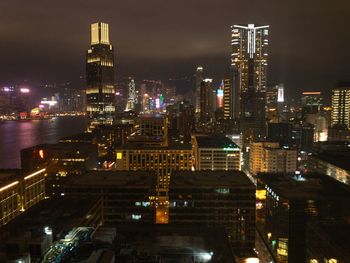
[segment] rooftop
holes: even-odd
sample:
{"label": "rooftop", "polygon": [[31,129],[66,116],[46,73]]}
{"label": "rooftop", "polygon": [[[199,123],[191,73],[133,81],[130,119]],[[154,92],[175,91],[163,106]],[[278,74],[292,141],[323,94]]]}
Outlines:
{"label": "rooftop", "polygon": [[325,151],[321,153],[312,156],[314,157],[321,160],[329,163],[345,170],[350,171],[350,161],[349,163],[350,155],[350,149],[349,147],[345,147],[347,148],[346,151],[342,149],[341,149],[338,151]]}
{"label": "rooftop", "polygon": [[[84,239],[77,244],[73,244],[78,248],[73,253],[68,250],[64,250],[68,255],[67,259],[71,262],[113,262],[136,263],[177,262],[207,262],[234,263],[236,262],[233,251],[231,250],[225,230],[223,226],[213,224],[209,226],[188,224],[155,225],[151,224],[120,224],[115,227],[117,236],[103,231],[100,236],[111,240],[113,244],[109,242],[102,242],[94,237],[101,229],[98,229],[92,236],[92,243],[89,239]],[[59,249],[51,249],[51,256],[58,258],[57,252],[62,251]],[[54,245],[57,247],[68,247],[63,241]],[[85,228],[78,228],[81,230],[72,230],[72,233],[84,233]]]}
{"label": "rooftop", "polygon": [[244,187],[255,188],[255,186],[245,173],[238,171],[179,171],[175,172],[171,178],[170,188],[178,187],[185,188],[192,188],[195,186],[199,188],[215,187],[219,186],[232,187]]}
{"label": "rooftop", "polygon": [[338,262],[346,262],[350,257],[349,243],[350,241],[350,224],[332,224],[325,222],[310,222],[307,226],[308,236],[311,240],[309,249],[319,251],[325,251],[325,255],[334,257],[338,259]]}
{"label": "rooftop", "polygon": [[41,148],[49,150],[68,150],[73,152],[75,152],[71,150],[90,150],[97,146],[96,145],[84,143],[85,142],[80,142],[72,144],[66,143],[44,144],[40,144],[36,145],[26,148],[22,149],[21,152],[30,151],[34,150],[35,149],[39,149]]}
{"label": "rooftop", "polygon": [[93,197],[86,198],[82,197],[76,197],[72,198],[67,196],[61,196],[53,198],[45,199],[27,210],[18,216],[10,222],[2,227],[0,233],[4,233],[9,232],[12,237],[20,236],[26,232],[32,232],[32,234],[39,236],[43,234],[44,227],[47,226],[51,227],[55,235],[62,232],[68,231],[73,227],[80,224],[82,220],[91,208],[98,202],[99,198]]}
{"label": "rooftop", "polygon": [[339,199],[343,200],[348,199],[350,202],[350,187],[326,175],[320,174],[305,174],[301,176],[290,175],[280,174],[259,174],[258,177],[259,182],[266,185],[274,191],[277,195],[285,198],[289,200],[324,200]]}
{"label": "rooftop", "polygon": [[145,146],[143,142],[130,142],[125,145],[121,147],[117,148],[117,150],[121,151],[122,150],[192,150],[192,148],[191,144],[175,144],[167,146]]}
{"label": "rooftop", "polygon": [[65,184],[69,187],[73,186],[90,187],[108,187],[113,188],[117,187],[122,188],[126,187],[135,188],[149,188],[155,186],[155,181],[156,179],[152,172],[140,171],[105,171],[93,170],[85,173],[85,174],[73,177]]}
{"label": "rooftop", "polygon": [[155,260],[158,255],[164,262],[193,262],[193,258],[198,259],[194,262],[218,262],[224,263],[228,262],[232,263],[236,262],[228,241],[224,228],[218,225],[205,226],[198,224],[185,224],[151,225],[142,224],[138,225],[123,225],[117,226],[117,231],[123,241],[124,248],[122,248],[117,256],[117,262],[132,262],[136,263],[141,262],[160,262]]}
{"label": "rooftop", "polygon": [[195,138],[198,144],[198,147],[201,148],[217,148],[226,149],[224,148],[231,149],[239,149],[239,146],[238,146],[232,141],[230,139],[223,135],[196,135]]}

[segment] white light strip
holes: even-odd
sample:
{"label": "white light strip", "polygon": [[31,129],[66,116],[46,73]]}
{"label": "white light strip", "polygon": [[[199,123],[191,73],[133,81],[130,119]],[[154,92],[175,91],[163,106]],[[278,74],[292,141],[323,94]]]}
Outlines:
{"label": "white light strip", "polygon": [[42,169],[25,177],[24,178],[25,180],[30,179],[30,178],[39,174],[47,170],[45,169],[46,168]]}
{"label": "white light strip", "polygon": [[4,187],[0,188],[0,192],[1,192],[13,186],[18,184],[19,182],[20,181],[16,181]]}
{"label": "white light strip", "polygon": [[235,29],[234,28],[249,29],[257,29],[255,30],[268,28],[270,27],[269,25],[259,26],[255,27],[252,23],[253,26],[248,27],[250,26],[248,25],[249,26],[235,25],[231,26],[231,28]]}
{"label": "white light strip", "polygon": [[234,25],[231,27],[236,28],[248,29],[248,26]]}

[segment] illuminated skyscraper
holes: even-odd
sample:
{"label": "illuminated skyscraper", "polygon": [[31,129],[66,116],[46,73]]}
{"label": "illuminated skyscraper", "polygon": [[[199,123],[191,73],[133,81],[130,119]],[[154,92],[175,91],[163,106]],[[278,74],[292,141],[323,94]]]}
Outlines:
{"label": "illuminated skyscraper", "polygon": [[91,24],[91,48],[87,51],[86,72],[86,76],[87,86],[86,90],[87,100],[87,112],[89,115],[91,120],[91,124],[95,125],[102,124],[111,124],[113,120],[113,116],[115,111],[115,98],[114,75],[114,56],[113,47],[110,43],[109,38],[109,29],[108,24],[100,22]]}
{"label": "illuminated skyscraper", "polygon": [[213,96],[212,79],[205,79],[201,82],[200,89],[200,118],[201,122],[207,122],[211,120],[213,116]]}
{"label": "illuminated skyscraper", "polygon": [[332,105],[331,124],[332,126],[337,125],[341,125],[346,126],[349,130],[350,126],[350,83],[341,83],[336,88],[332,90]]}
{"label": "illuminated skyscraper", "polygon": [[229,71],[227,73],[224,80],[224,118],[227,119],[237,119],[239,116],[240,109],[239,105],[240,101],[238,87],[238,73],[235,67],[231,67]]}
{"label": "illuminated skyscraper", "polygon": [[232,46],[231,65],[238,70],[238,89],[240,96],[240,114],[241,128],[244,134],[246,140],[251,140],[264,134],[265,124],[265,99],[267,73],[268,41],[268,25],[259,26],[252,24],[246,25],[235,25],[231,26],[232,40],[231,44]]}
{"label": "illuminated skyscraper", "polygon": [[135,109],[135,106],[137,102],[137,99],[135,87],[135,82],[133,78],[129,78],[128,87],[128,99],[125,111],[130,111]]}
{"label": "illuminated skyscraper", "polygon": [[201,82],[202,82],[204,78],[203,77],[203,67],[199,66],[196,71],[195,78],[195,112],[198,113],[200,112],[201,103],[200,100],[200,94]]}
{"label": "illuminated skyscraper", "polygon": [[231,64],[238,69],[240,76],[240,92],[247,92],[251,90],[260,91],[266,91],[266,85],[267,64],[268,48],[268,25],[262,26],[257,26],[253,24],[248,24],[247,26],[239,25],[234,25],[231,27],[232,35],[232,47]]}
{"label": "illuminated skyscraper", "polygon": [[285,99],[284,98],[284,86],[283,84],[279,84],[278,87],[278,93],[277,102],[279,103],[283,103]]}
{"label": "illuminated skyscraper", "polygon": [[216,92],[217,101],[216,104],[217,108],[221,108],[223,107],[223,103],[224,89],[224,82],[223,79],[219,87]]}

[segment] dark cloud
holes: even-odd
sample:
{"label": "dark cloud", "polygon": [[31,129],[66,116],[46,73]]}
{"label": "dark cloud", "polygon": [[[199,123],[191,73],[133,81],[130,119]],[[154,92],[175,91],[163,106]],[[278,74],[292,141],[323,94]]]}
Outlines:
{"label": "dark cloud", "polygon": [[180,0],[176,1],[164,0],[98,0],[62,0],[58,1],[38,0],[25,1],[21,0],[1,0],[0,5],[0,48],[1,52],[0,65],[0,84],[25,79],[55,81],[74,80],[84,73],[85,50],[89,47],[89,24],[96,21],[104,21],[110,24],[111,40],[115,47],[119,76],[132,74],[141,78],[146,77],[168,78],[192,74],[196,66],[200,64],[207,68],[207,75],[218,79],[223,75],[229,61],[230,45],[230,35],[229,28],[231,24],[249,23],[270,24],[271,43],[269,77],[270,82],[284,82],[290,95],[300,91],[319,89],[327,92],[338,79],[350,79],[350,72],[348,64],[350,57],[348,47],[350,40],[349,20],[350,12],[350,1],[346,0],[333,1],[257,0],[246,1],[242,0]]}

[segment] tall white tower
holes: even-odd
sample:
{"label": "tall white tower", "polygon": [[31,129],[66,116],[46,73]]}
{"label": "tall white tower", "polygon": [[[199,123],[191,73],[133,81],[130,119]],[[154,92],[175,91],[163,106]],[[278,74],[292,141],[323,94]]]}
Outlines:
{"label": "tall white tower", "polygon": [[136,91],[136,87],[135,82],[133,78],[130,78],[130,80],[128,84],[128,99],[125,111],[131,111],[135,109],[135,106],[137,102]]}

